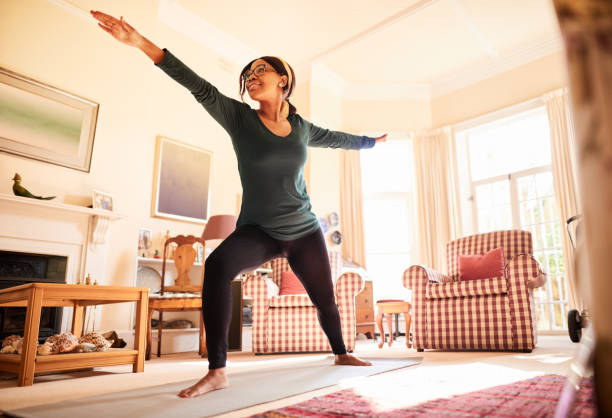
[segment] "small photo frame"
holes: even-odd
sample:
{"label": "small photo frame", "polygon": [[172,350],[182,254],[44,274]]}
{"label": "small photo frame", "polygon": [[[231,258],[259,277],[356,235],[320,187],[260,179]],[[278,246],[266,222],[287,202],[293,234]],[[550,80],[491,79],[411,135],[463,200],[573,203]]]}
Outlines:
{"label": "small photo frame", "polygon": [[112,211],[113,209],[113,200],[112,195],[99,191],[93,189],[92,196],[92,207],[95,209],[102,209]]}
{"label": "small photo frame", "polygon": [[152,238],[152,230],[150,229],[144,228],[140,228],[139,232],[138,241],[138,249],[139,251],[143,250],[147,250],[151,246]]}

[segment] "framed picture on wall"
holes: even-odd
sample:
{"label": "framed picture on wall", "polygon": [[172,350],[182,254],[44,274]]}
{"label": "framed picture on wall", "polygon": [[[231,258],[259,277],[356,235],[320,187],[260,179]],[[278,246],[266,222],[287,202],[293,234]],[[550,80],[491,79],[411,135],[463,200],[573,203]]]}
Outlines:
{"label": "framed picture on wall", "polygon": [[210,181],[212,166],[212,152],[204,149],[162,136],[157,136],[157,144],[155,165],[154,192],[152,207],[152,216],[204,224],[209,218],[210,199]]}
{"label": "framed picture on wall", "polygon": [[91,101],[4,69],[0,67],[0,151],[84,171],[89,173],[99,105]]}

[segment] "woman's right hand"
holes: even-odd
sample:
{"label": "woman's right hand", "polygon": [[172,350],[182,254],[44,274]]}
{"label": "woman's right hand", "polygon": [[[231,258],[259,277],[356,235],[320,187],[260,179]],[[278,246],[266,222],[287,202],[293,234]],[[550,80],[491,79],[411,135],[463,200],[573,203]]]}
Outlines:
{"label": "woman's right hand", "polygon": [[117,40],[130,46],[137,47],[142,40],[142,36],[130,25],[121,17],[119,20],[109,15],[102,12],[91,10],[90,12],[93,17],[101,23],[97,24],[104,30],[113,36]]}

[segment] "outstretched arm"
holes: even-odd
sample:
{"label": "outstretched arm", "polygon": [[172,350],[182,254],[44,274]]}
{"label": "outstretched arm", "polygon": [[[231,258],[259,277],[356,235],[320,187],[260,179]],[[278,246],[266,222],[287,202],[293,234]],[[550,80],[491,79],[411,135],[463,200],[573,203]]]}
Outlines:
{"label": "outstretched arm", "polygon": [[379,137],[358,136],[338,131],[331,131],[327,129],[321,128],[309,122],[305,121],[306,124],[310,125],[310,137],[309,146],[318,147],[324,147],[348,149],[356,149],[371,148],[377,143],[386,141],[387,134]]}
{"label": "outstretched arm", "polygon": [[107,14],[97,11],[91,11],[92,16],[99,21],[98,25],[120,42],[140,49],[160,68],[176,81],[190,91],[195,98],[211,115],[215,120],[229,132],[239,123],[242,111],[246,105],[241,103],[222,94],[210,83],[195,73],[166,49],[161,49],[139,33],[121,17],[117,19]]}
{"label": "outstretched arm", "polygon": [[384,135],[380,136],[375,138],[375,142],[376,144],[382,142],[386,142],[387,140],[387,135],[389,135],[385,133]]}
{"label": "outstretched arm", "polygon": [[138,48],[143,51],[146,55],[150,57],[155,64],[160,63],[164,57],[165,52],[143,36],[123,19],[123,16],[119,19],[99,11],[90,10],[90,12],[95,19],[99,21],[98,25],[117,40],[127,45]]}

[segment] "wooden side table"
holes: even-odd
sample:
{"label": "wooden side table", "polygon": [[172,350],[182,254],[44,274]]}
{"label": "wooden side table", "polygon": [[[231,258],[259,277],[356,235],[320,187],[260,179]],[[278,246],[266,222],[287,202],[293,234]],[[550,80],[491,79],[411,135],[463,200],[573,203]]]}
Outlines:
{"label": "wooden side table", "polygon": [[[133,372],[144,372],[146,322],[149,288],[138,287],[101,286],[48,283],[31,283],[0,290],[0,307],[27,307],[22,350],[21,355],[13,354],[0,354],[0,370],[18,374],[18,386],[32,386],[35,373],[124,364],[133,364]],[[110,349],[106,351],[89,353],[72,353],[42,356],[36,356],[42,307],[73,307],[72,335],[80,336],[83,325],[83,314],[85,306],[117,303],[136,302],[136,319],[134,349]]]}
{"label": "wooden side table", "polygon": [[409,335],[411,322],[410,307],[410,303],[402,300],[387,300],[380,300],[376,302],[377,310],[377,316],[376,320],[381,336],[381,340],[378,345],[379,349],[383,347],[385,340],[385,334],[382,321],[386,315],[387,323],[389,329],[389,339],[388,346],[391,346],[393,342],[393,335],[392,316],[394,315],[404,314],[406,325],[406,345],[409,349],[411,347]]}

